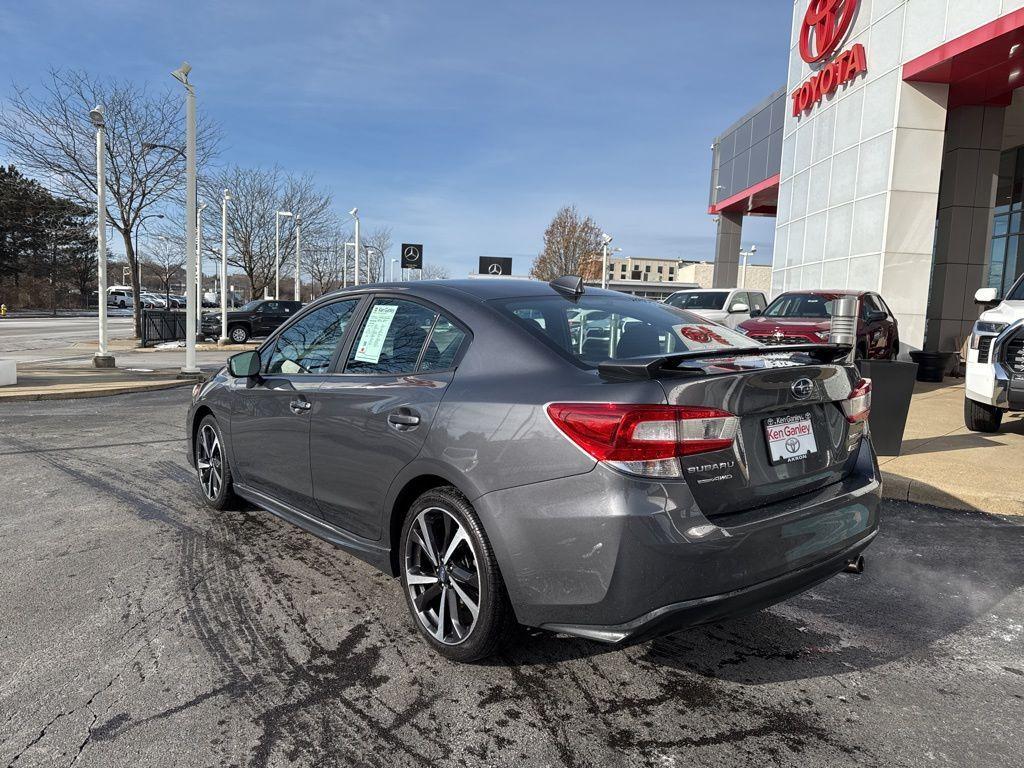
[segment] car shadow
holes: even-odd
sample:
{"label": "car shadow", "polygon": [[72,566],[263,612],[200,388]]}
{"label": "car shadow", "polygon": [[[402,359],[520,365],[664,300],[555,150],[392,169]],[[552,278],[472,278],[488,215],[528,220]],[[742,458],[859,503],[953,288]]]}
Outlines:
{"label": "car shadow", "polygon": [[[885,509],[882,531],[867,552],[867,569],[863,575],[840,575],[802,595],[769,609],[744,617],[687,630],[639,646],[645,662],[743,684],[759,684],[827,676],[873,668],[910,655],[919,660],[939,652],[932,649],[940,641],[967,628],[980,617],[998,613],[998,603],[1024,585],[1024,525],[980,513],[955,512],[891,502]],[[491,663],[524,665],[547,664],[620,651],[615,647],[531,630],[530,642],[518,643]]]}

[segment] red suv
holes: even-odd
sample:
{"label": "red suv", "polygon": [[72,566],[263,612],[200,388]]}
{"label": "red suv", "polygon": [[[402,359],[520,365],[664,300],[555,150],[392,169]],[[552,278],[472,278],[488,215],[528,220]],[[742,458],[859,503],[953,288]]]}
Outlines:
{"label": "red suv", "polygon": [[878,293],[835,290],[814,290],[782,293],[761,312],[751,312],[752,317],[738,326],[738,330],[758,341],[768,344],[792,344],[826,342],[829,337],[832,300],[853,295],[860,303],[858,329],[857,358],[895,359],[899,351],[899,338],[897,321]]}

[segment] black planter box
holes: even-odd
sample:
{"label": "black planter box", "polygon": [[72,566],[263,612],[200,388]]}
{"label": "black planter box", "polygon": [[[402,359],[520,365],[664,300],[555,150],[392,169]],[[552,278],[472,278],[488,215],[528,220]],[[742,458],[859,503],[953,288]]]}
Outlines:
{"label": "black planter box", "polygon": [[950,361],[955,353],[948,352],[915,351],[910,353],[911,358],[919,365],[917,380],[924,382],[942,382]]}
{"label": "black planter box", "polygon": [[918,377],[918,364],[884,360],[860,360],[857,364],[863,376],[872,380],[872,403],[869,421],[873,445],[878,454],[889,456],[900,456],[903,437],[915,382]]}

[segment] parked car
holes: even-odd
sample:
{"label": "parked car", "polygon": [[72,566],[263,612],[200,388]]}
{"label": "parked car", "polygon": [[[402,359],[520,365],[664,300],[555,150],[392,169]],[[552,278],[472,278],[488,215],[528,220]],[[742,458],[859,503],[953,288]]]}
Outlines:
{"label": "parked car", "polygon": [[123,309],[129,308],[134,306],[134,294],[131,289],[117,288],[108,289],[107,305]]}
{"label": "parked car", "polygon": [[141,302],[145,308],[155,308],[162,309],[167,307],[167,300],[162,296],[149,291],[145,292],[140,292],[140,298]]}
{"label": "parked car", "polygon": [[899,333],[896,318],[878,293],[840,290],[788,291],[780,295],[762,312],[753,312],[753,317],[737,326],[738,330],[764,344],[794,344],[827,342],[829,336],[833,300],[846,296],[856,296],[859,302],[856,358],[895,359],[899,352]]}
{"label": "parked car", "polygon": [[[186,424],[189,454],[203,499],[214,509],[230,508],[239,496],[333,543],[400,580],[414,624],[428,645],[452,660],[485,658],[507,639],[515,623],[612,643],[635,641],[767,606],[862,563],[861,553],[877,532],[881,480],[866,428],[872,387],[838,355],[849,352],[822,344],[769,350],[743,335],[671,306],[584,286],[580,278],[562,278],[551,283],[507,279],[439,281],[357,287],[333,293],[304,308],[258,349],[237,354],[209,381],[196,385]],[[579,349],[570,331],[571,319],[586,322],[611,323],[609,347]]]}
{"label": "parked car", "polygon": [[1000,303],[995,289],[987,288],[976,291],[975,302],[989,307],[974,325],[967,354],[965,410],[965,424],[969,430],[981,432],[996,432],[1000,429],[1003,414],[1009,410],[1024,410],[1024,274],[1010,289]]}
{"label": "parked car", "polygon": [[762,311],[766,308],[767,302],[764,292],[746,289],[694,289],[675,292],[665,300],[666,304],[691,311],[700,316],[717,323],[730,327],[734,327],[751,318],[751,311]]}
{"label": "parked car", "polygon": [[[298,312],[302,306],[301,302],[262,299],[249,302],[238,309],[227,311],[227,326],[228,338],[235,343],[244,343],[250,338],[266,337]],[[220,312],[202,314],[201,336],[219,338],[221,331],[221,316]]]}

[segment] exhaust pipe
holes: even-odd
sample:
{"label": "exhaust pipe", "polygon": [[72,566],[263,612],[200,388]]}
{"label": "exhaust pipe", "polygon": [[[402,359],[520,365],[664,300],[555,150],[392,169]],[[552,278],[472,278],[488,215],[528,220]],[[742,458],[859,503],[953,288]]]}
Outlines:
{"label": "exhaust pipe", "polygon": [[861,555],[859,555],[855,558],[848,561],[844,571],[845,573],[856,574],[861,574],[864,572],[865,564],[865,558]]}

